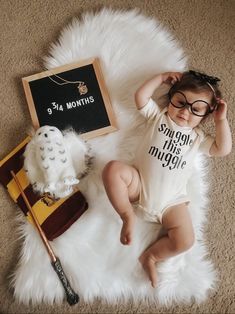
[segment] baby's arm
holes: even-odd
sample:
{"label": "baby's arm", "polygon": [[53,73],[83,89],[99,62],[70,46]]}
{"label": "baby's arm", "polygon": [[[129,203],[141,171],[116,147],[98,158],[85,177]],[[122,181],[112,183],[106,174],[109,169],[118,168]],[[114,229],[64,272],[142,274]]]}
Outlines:
{"label": "baby's arm", "polygon": [[136,91],[135,96],[136,105],[138,109],[140,109],[144,107],[148,102],[150,98],[153,94],[156,89],[161,86],[162,83],[169,83],[174,84],[175,82],[181,78],[182,74],[179,72],[164,72],[166,73],[159,74],[148,80]]}
{"label": "baby's arm", "polygon": [[227,155],[231,152],[232,146],[232,140],[230,128],[228,122],[226,115],[227,115],[227,103],[221,99],[219,99],[218,102],[218,108],[214,113],[214,117],[216,132],[215,141],[212,145],[210,149],[210,155],[222,157]]}

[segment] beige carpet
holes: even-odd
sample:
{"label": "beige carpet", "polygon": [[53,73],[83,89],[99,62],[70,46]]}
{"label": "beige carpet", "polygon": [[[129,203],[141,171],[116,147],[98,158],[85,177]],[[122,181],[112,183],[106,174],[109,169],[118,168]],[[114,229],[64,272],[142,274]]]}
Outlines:
{"label": "beige carpet", "polygon": [[[60,30],[71,21],[72,17],[77,16],[88,10],[97,10],[105,5],[113,8],[122,9],[140,8],[142,13],[156,18],[164,24],[168,29],[181,43],[189,58],[189,65],[221,78],[224,97],[229,105],[229,119],[232,130],[235,123],[234,71],[235,19],[235,1],[183,0],[152,0],[146,1],[138,0],[88,1],[90,0],[71,1],[47,0],[15,1],[0,0],[0,24],[1,48],[0,52],[1,70],[1,92],[0,97],[1,111],[1,144],[0,159],[4,156],[26,136],[26,130],[30,125],[30,119],[21,82],[21,77],[42,71],[42,56],[47,55],[49,44],[57,39]],[[140,303],[136,305],[130,304],[107,305],[98,300],[93,304],[80,304],[70,308],[65,302],[62,306],[53,306],[41,305],[36,307],[20,305],[14,300],[12,292],[9,288],[9,275],[16,265],[22,240],[18,240],[14,218],[17,208],[9,198],[2,186],[0,186],[0,198],[1,202],[0,219],[1,228],[0,239],[0,313],[173,313],[235,313],[234,262],[234,185],[234,168],[233,164],[234,154],[232,153],[224,159],[211,159],[209,176],[210,188],[209,195],[211,201],[209,211],[208,223],[205,229],[205,234],[210,256],[215,265],[220,279],[216,288],[204,304],[176,305],[169,308],[160,307],[156,304],[145,305]],[[207,130],[213,130],[213,125],[210,121]]]}

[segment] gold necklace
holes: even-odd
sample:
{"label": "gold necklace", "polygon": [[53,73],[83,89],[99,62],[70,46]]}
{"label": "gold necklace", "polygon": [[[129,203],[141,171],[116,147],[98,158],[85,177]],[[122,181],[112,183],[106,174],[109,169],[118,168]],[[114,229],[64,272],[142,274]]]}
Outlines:
{"label": "gold necklace", "polygon": [[81,81],[73,81],[67,80],[63,78],[56,74],[53,74],[52,72],[52,76],[54,76],[58,78],[62,81],[64,82],[58,82],[51,77],[51,75],[48,76],[48,78],[56,84],[60,86],[66,85],[69,84],[78,84],[78,86],[77,87],[80,94],[81,95],[83,95],[87,93],[88,91],[88,89],[86,85],[85,86],[85,82]]}

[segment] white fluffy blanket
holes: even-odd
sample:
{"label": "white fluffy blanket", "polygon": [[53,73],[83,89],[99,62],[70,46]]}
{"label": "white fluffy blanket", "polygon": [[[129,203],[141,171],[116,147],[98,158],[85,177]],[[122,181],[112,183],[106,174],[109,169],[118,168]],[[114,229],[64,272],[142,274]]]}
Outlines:
{"label": "white fluffy blanket", "polygon": [[[92,302],[96,297],[108,302],[135,300],[158,301],[163,304],[169,304],[173,302],[189,302],[193,297],[198,302],[204,300],[215,281],[215,274],[212,264],[206,258],[206,250],[204,246],[202,228],[205,221],[206,194],[207,186],[203,177],[205,173],[204,160],[198,155],[193,178],[188,185],[188,192],[192,200],[190,208],[196,233],[197,242],[192,249],[157,266],[159,282],[157,288],[153,289],[138,261],[138,257],[147,246],[157,238],[161,226],[137,220],[132,246],[122,246],[119,241],[121,221],[107,199],[101,179],[101,172],[106,162],[114,158],[131,162],[145,125],[135,108],[133,93],[143,81],[156,73],[171,70],[183,71],[186,67],[186,59],[183,51],[177,42],[156,20],[148,18],[135,11],[124,12],[105,9],[96,14],[84,14],[80,20],[76,19],[63,30],[57,43],[51,45],[50,56],[45,59],[45,66],[49,68],[93,57],[99,57],[120,130],[111,134],[99,137],[89,141],[95,158],[92,172],[81,183],[80,187],[89,202],[89,210],[62,235],[51,243],[62,264],[71,284],[83,300]],[[11,284],[14,288],[15,297],[22,303],[61,302],[64,298],[64,290],[51,266],[45,249],[35,229],[20,217],[20,232],[24,240],[18,265],[13,275]]]}

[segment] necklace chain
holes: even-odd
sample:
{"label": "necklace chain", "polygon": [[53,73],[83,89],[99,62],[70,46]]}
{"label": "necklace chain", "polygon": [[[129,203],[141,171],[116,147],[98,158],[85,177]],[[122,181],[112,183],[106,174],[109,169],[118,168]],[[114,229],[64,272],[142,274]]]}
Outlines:
{"label": "necklace chain", "polygon": [[[83,95],[87,93],[88,92],[87,85],[86,87],[85,82],[81,81],[77,80],[79,81],[73,81],[67,80],[63,78],[56,74],[52,73],[52,75],[48,75],[48,77],[51,81],[60,86],[66,85],[69,84],[78,84],[77,87],[79,91],[80,95]],[[63,82],[59,82],[52,78],[52,76],[54,76],[62,81]]]}
{"label": "necklace chain", "polygon": [[62,81],[64,82],[62,83],[63,82],[58,82],[51,77],[51,75],[48,76],[50,80],[57,84],[58,85],[63,86],[61,85],[74,84],[79,84],[79,86],[84,85],[84,82],[82,81],[73,81],[67,80],[63,78],[56,74],[53,74],[52,72],[52,76],[54,76],[58,78]]}

